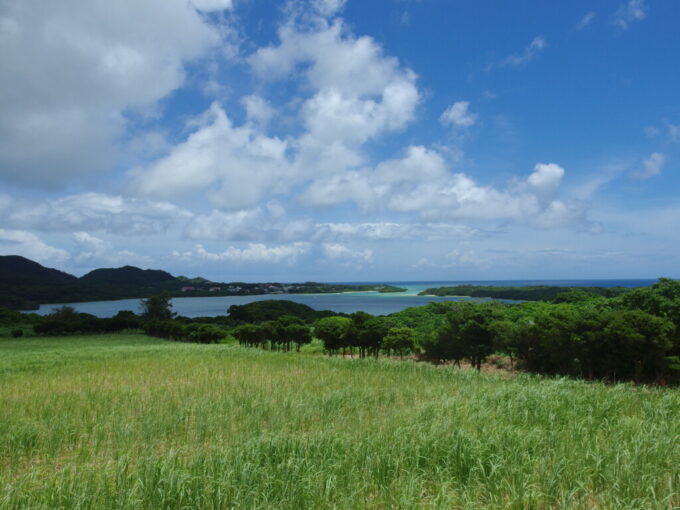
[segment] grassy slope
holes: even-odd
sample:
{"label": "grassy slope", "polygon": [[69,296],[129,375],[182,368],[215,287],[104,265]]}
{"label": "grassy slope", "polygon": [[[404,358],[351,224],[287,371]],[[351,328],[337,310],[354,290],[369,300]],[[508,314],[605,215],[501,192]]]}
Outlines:
{"label": "grassy slope", "polygon": [[442,508],[671,508],[680,506],[680,445],[680,394],[677,390],[643,389],[528,377],[503,378],[403,362],[335,359],[244,350],[234,346],[175,344],[133,335],[60,339],[0,340],[0,508],[412,508],[418,506]]}

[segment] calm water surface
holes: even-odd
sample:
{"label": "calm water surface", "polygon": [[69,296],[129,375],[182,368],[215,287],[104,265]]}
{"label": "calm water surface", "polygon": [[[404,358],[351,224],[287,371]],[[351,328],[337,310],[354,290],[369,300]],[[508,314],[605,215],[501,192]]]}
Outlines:
{"label": "calm water surface", "polygon": [[[517,286],[533,285],[594,286],[611,287],[615,286],[634,287],[651,285],[656,280],[572,280],[538,281],[514,281],[385,282],[408,289],[404,292],[394,293],[362,292],[353,292],[337,294],[288,294],[245,296],[226,296],[174,298],[172,302],[174,311],[183,316],[190,317],[225,315],[229,306],[246,304],[251,302],[272,299],[284,299],[307,305],[317,310],[329,310],[346,313],[362,311],[375,315],[384,315],[400,311],[408,307],[421,306],[429,302],[458,301],[482,302],[490,300],[464,297],[451,297],[417,296],[418,293],[428,288],[463,284]],[[140,299],[127,299],[125,300],[70,303],[77,311],[91,314],[100,317],[110,317],[122,310],[140,311]],[[36,313],[43,315],[50,313],[62,304],[43,304]]]}

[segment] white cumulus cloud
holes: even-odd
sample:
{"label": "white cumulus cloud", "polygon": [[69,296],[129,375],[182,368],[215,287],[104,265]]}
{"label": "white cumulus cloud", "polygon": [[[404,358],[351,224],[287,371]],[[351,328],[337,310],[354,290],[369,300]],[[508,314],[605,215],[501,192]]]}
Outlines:
{"label": "white cumulus cloud", "polygon": [[300,175],[309,177],[319,172],[336,173],[360,166],[364,161],[363,144],[385,134],[403,129],[414,117],[420,95],[415,84],[416,76],[411,70],[401,66],[396,58],[384,55],[381,47],[372,38],[365,36],[357,37],[347,30],[340,18],[330,23],[320,18],[310,27],[291,18],[279,31],[280,44],[259,49],[249,60],[255,74],[267,82],[287,79],[291,76],[301,75],[305,82],[304,90],[312,92],[302,103],[299,112],[306,131],[292,143],[295,152],[295,165]]}
{"label": "white cumulus cloud", "polygon": [[108,242],[83,231],[73,233],[73,237],[81,251],[73,257],[74,262],[81,266],[85,266],[89,268],[93,268],[112,265],[116,266],[134,264],[151,264],[151,257],[141,256],[129,250],[117,250]]}
{"label": "white cumulus cloud", "polygon": [[266,219],[264,218],[260,209],[252,209],[229,212],[214,210],[208,215],[198,215],[186,226],[185,235],[188,239],[242,241],[257,240],[263,237]]}
{"label": "white cumulus cloud", "polygon": [[298,257],[306,253],[310,247],[309,243],[297,242],[288,245],[270,246],[259,243],[250,243],[246,247],[242,248],[232,246],[221,252],[211,252],[207,250],[200,244],[196,246],[193,252],[181,253],[175,252],[174,255],[180,258],[191,259],[198,259],[216,262],[221,261],[241,262],[246,263],[261,262],[280,263],[278,262],[294,263]]}
{"label": "white cumulus cloud", "polygon": [[373,261],[373,251],[369,249],[352,249],[344,245],[335,243],[324,243],[322,246],[324,254],[327,260],[341,264],[358,270],[359,269]]}
{"label": "white cumulus cloud", "polygon": [[171,152],[148,167],[134,172],[131,189],[134,193],[166,199],[209,190],[208,195],[213,203],[222,207],[236,209],[255,206],[268,194],[286,191],[292,176],[286,154],[288,143],[276,137],[267,137],[251,124],[235,127],[220,105],[214,103],[209,110],[194,123],[196,128],[185,141],[175,146]]}
{"label": "white cumulus cloud", "polygon": [[461,128],[469,127],[475,124],[477,118],[476,114],[469,112],[469,102],[465,101],[461,101],[453,104],[444,111],[440,117],[441,122],[446,125],[446,124]]}
{"label": "white cumulus cloud", "polygon": [[[0,61],[3,71],[0,83],[0,176],[10,181],[34,185],[58,184],[77,174],[111,168],[115,160],[117,139],[124,133],[126,111],[152,106],[185,82],[185,63],[204,55],[221,40],[219,34],[186,0],[90,0],[86,2],[67,0],[45,2],[40,0],[6,0],[0,6]],[[228,2],[197,0],[194,5],[211,8]]]}
{"label": "white cumulus cloud", "polygon": [[157,202],[114,195],[90,192],[62,197],[57,199],[40,201],[28,201],[10,200],[11,207],[0,208],[0,218],[4,224],[15,228],[39,230],[51,232],[60,231],[102,231],[129,236],[134,235],[146,235],[164,232],[176,224],[186,221],[194,215],[190,212],[167,202]]}
{"label": "white cumulus cloud", "polygon": [[667,159],[665,155],[660,153],[655,152],[643,161],[641,169],[633,173],[633,176],[641,180],[645,180],[657,175],[661,174],[662,171]]}
{"label": "white cumulus cloud", "polygon": [[0,254],[7,255],[20,255],[39,262],[46,263],[64,262],[69,259],[69,254],[64,250],[50,246],[44,242],[34,234],[28,231],[0,229]]}
{"label": "white cumulus cloud", "polygon": [[318,179],[311,184],[301,197],[304,202],[315,205],[331,205],[351,201],[364,211],[384,210],[416,214],[431,221],[447,219],[464,220],[503,220],[543,227],[568,225],[585,221],[584,204],[562,202],[557,196],[565,170],[556,164],[537,164],[531,174],[524,180],[517,180],[505,189],[481,185],[466,174],[449,172],[442,157],[436,151],[422,147],[411,147],[402,158],[381,163],[375,169]]}

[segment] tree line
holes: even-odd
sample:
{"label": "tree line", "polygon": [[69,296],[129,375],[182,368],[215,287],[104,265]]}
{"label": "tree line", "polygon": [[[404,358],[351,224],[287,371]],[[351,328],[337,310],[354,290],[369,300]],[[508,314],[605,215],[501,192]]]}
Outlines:
{"label": "tree line", "polygon": [[[280,300],[262,301],[230,307],[228,316],[189,319],[175,316],[168,293],[164,293],[142,300],[142,314],[124,311],[109,319],[99,319],[63,306],[44,318],[33,315],[20,315],[33,323],[35,334],[62,335],[81,333],[104,333],[141,329],[147,334],[176,341],[203,343],[222,342],[231,337],[245,346],[276,351],[298,351],[316,338],[329,355],[345,354],[365,356],[413,356],[436,363],[449,363],[458,367],[464,361],[479,370],[491,355],[498,354],[507,357],[512,368],[538,373],[617,381],[651,382],[656,381],[680,382],[680,281],[661,279],[651,287],[635,289],[614,297],[607,297],[575,290],[561,293],[551,302],[529,302],[518,304],[454,302],[430,303],[426,306],[407,309],[385,317],[376,317],[364,312],[345,314],[314,310],[304,305]],[[16,312],[0,311],[0,322],[17,322]]]}

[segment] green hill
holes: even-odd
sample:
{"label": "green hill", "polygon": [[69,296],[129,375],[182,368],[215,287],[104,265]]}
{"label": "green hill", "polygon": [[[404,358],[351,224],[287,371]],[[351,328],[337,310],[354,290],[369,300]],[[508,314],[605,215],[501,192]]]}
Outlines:
{"label": "green hill", "polygon": [[20,256],[0,256],[0,306],[16,309],[36,309],[40,303],[74,302],[83,301],[145,297],[163,290],[176,290],[180,288],[181,282],[165,271],[155,270],[143,270],[129,265],[119,268],[97,269],[80,278],[58,270],[45,267],[38,263]]}
{"label": "green hill", "polygon": [[21,256],[13,255],[0,256],[0,282],[5,285],[62,285],[74,283],[78,280],[75,276],[69,274],[55,269],[47,268],[38,263]]}
{"label": "green hill", "polygon": [[80,278],[80,282],[89,285],[128,285],[151,286],[177,285],[179,282],[177,278],[166,272],[161,270],[145,270],[132,266],[128,265],[120,268],[105,268],[93,270]]}

